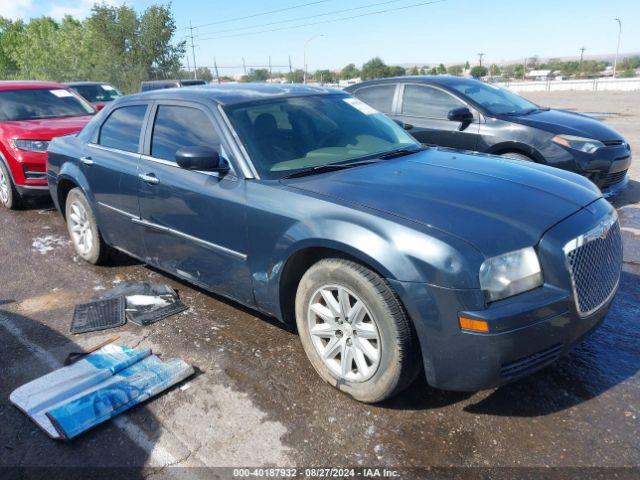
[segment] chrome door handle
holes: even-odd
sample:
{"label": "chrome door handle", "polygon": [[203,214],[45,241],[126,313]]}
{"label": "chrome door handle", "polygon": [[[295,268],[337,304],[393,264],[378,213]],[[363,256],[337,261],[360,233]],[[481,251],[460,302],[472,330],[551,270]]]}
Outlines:
{"label": "chrome door handle", "polygon": [[143,181],[147,183],[155,185],[160,183],[160,181],[155,175],[151,174],[139,174],[139,178]]}
{"label": "chrome door handle", "polygon": [[90,166],[94,165],[95,162],[92,160],[90,156],[84,156],[80,158],[80,161],[85,165]]}

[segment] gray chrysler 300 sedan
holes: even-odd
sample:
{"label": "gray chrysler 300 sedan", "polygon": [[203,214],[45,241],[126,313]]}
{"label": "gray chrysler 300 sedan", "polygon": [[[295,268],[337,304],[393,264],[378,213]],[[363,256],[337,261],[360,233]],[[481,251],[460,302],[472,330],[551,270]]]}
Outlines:
{"label": "gray chrysler 300 sedan", "polygon": [[621,237],[616,212],[589,180],[572,173],[518,160],[424,148],[394,122],[346,93],[318,87],[249,85],[150,91],[118,99],[99,113],[79,135],[54,139],[49,148],[48,178],[53,199],[65,217],[77,254],[91,263],[105,262],[111,249],[119,249],[151,265],[295,325],[311,363],[323,379],[362,402],[377,402],[407,387],[423,367],[429,384],[443,389],[472,390],[492,387],[530,373],[557,359],[600,324],[618,287],[622,256]]}

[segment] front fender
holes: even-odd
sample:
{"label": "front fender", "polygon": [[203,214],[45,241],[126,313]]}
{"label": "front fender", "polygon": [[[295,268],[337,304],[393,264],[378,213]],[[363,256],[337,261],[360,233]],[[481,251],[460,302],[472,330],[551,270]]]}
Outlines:
{"label": "front fender", "polygon": [[350,220],[330,217],[294,223],[279,237],[270,255],[254,254],[253,275],[256,302],[263,311],[281,316],[280,289],[283,282],[282,276],[288,262],[303,251],[320,250],[336,252],[356,259],[389,280],[414,282],[463,288],[478,288],[477,272],[483,259],[482,255],[467,243],[452,237],[447,238],[440,232],[430,235],[372,215],[371,222]]}

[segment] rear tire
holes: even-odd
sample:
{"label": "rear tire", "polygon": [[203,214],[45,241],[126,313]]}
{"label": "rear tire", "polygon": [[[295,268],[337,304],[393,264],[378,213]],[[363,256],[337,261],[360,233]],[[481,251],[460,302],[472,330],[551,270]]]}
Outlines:
{"label": "rear tire", "polygon": [[80,188],[73,188],[66,197],[65,208],[65,216],[67,224],[67,228],[75,250],[78,256],[91,264],[98,265],[107,263],[111,253],[111,248],[104,241],[100,232],[93,212],[84,194]]}
{"label": "rear tire", "polygon": [[296,321],[302,344],[311,363],[322,379],[361,402],[375,403],[393,396],[408,386],[415,378],[421,367],[415,338],[410,323],[398,298],[384,279],[364,266],[346,259],[331,258],[318,261],[303,276],[298,287],[296,297]]}
{"label": "rear tire", "polygon": [[14,184],[9,170],[4,163],[0,160],[0,205],[11,210],[16,210],[22,207],[23,201]]}
{"label": "rear tire", "polygon": [[499,155],[502,157],[532,162],[535,160],[524,154],[513,152],[509,152]]}

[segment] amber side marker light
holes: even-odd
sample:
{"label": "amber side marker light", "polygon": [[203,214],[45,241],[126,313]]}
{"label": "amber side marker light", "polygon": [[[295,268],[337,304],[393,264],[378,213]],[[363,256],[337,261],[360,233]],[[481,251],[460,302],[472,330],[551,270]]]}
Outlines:
{"label": "amber side marker light", "polygon": [[482,320],[476,320],[464,317],[459,317],[459,324],[461,329],[479,332],[489,332],[489,326],[487,322]]}

